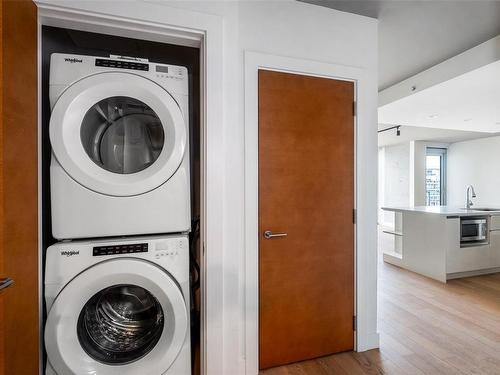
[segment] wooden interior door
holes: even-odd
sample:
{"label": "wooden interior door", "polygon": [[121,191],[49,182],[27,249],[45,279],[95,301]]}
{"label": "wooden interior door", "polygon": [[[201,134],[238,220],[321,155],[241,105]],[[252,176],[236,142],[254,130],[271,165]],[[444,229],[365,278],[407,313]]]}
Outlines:
{"label": "wooden interior door", "polygon": [[0,152],[0,279],[8,277],[14,279],[14,284],[0,290],[0,375],[37,375],[39,371],[39,344],[38,251],[37,240],[38,236],[37,169],[37,16],[36,7],[31,0],[1,1],[1,27],[2,41],[0,61],[1,69]]}
{"label": "wooden interior door", "polygon": [[[259,360],[261,369],[353,349],[354,341],[353,317],[354,313],[354,227],[353,220],[354,198],[354,86],[352,82],[264,70],[260,70],[258,75],[259,137],[259,325]],[[267,230],[279,236],[268,238],[263,237]]]}

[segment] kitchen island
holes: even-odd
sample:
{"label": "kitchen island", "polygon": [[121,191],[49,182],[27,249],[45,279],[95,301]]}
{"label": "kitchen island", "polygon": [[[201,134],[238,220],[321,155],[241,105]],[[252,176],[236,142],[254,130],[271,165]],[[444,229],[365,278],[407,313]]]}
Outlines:
{"label": "kitchen island", "polygon": [[[490,273],[500,272],[500,209],[465,209],[447,206],[419,206],[415,207],[383,207],[382,210],[394,212],[395,216],[395,224],[393,228],[385,228],[384,232],[393,236],[394,249],[389,251],[383,251],[384,261],[426,276],[442,282],[452,279]],[[477,229],[485,235],[476,237],[466,232]]]}

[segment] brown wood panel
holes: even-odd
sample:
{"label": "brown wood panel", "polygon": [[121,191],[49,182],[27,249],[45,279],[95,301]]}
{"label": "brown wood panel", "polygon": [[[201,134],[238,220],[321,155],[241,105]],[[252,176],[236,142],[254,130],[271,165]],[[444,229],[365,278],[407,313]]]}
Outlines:
{"label": "brown wood panel", "polygon": [[0,252],[3,260],[2,275],[11,277],[15,280],[15,284],[0,294],[3,310],[0,325],[4,342],[3,349],[2,374],[10,375],[14,374],[33,375],[38,374],[39,354],[38,273],[38,254],[37,239],[38,235],[37,212],[37,26],[36,7],[32,1],[3,1],[2,6],[2,122],[0,150],[2,161],[2,172],[0,185],[2,185],[3,213],[0,224],[3,234],[0,244]]}
{"label": "brown wood panel", "polygon": [[[354,227],[352,218],[354,203],[354,120],[353,112],[354,86],[352,82],[263,70],[259,70],[259,101],[259,285],[259,360],[261,369],[353,349],[354,281]],[[264,230],[289,233],[287,237],[263,239]]]}

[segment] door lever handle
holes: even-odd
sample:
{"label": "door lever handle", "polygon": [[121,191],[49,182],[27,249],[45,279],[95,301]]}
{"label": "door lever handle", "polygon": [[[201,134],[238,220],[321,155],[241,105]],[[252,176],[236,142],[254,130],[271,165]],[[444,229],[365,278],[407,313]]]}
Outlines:
{"label": "door lever handle", "polygon": [[287,233],[273,233],[272,231],[268,230],[267,229],[264,233],[264,237],[265,239],[269,239],[277,237],[286,237],[287,235]]}
{"label": "door lever handle", "polygon": [[14,280],[10,278],[1,278],[0,281],[0,290],[6,289],[7,287],[11,286],[14,282]]}

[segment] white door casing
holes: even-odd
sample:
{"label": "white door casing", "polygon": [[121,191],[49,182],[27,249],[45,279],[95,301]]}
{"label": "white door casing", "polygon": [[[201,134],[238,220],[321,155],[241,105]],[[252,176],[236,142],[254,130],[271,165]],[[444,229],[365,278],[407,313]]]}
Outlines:
{"label": "white door casing", "polygon": [[376,266],[376,252],[370,253],[371,249],[365,243],[363,235],[370,223],[361,218],[362,213],[370,211],[360,184],[371,186],[362,173],[363,167],[358,161],[365,159],[361,156],[364,151],[361,146],[367,137],[358,130],[368,126],[370,116],[367,104],[370,97],[369,79],[365,70],[361,68],[254,52],[248,50],[245,54],[245,282],[245,340],[246,374],[250,375],[259,374],[258,346],[259,334],[258,329],[259,291],[258,198],[258,70],[263,69],[281,71],[290,73],[353,81],[355,86],[356,110],[355,119],[355,207],[357,211],[355,231],[355,309],[357,324],[355,335],[355,351],[362,351],[378,347],[378,334],[376,330],[376,267],[371,267],[366,262],[370,258]]}
{"label": "white door casing", "polygon": [[[137,13],[137,2],[122,2],[118,8],[114,2],[83,1],[35,0],[38,10],[39,36],[39,96],[39,142],[41,142],[41,30],[43,25],[108,34],[200,48],[201,66],[201,195],[202,202],[201,223],[202,260],[201,295],[201,374],[223,374],[225,359],[241,355],[237,347],[232,353],[223,353],[224,332],[223,273],[220,266],[224,247],[223,241],[224,157],[223,76],[223,18],[216,15],[150,2],[141,2],[141,11]],[[42,234],[41,170],[41,146],[39,149],[39,233]],[[39,282],[40,310],[40,319],[43,317],[42,278]],[[39,276],[43,275],[43,249],[39,247]],[[43,321],[40,320],[40,342],[43,340]],[[40,362],[40,375],[44,365]]]}

